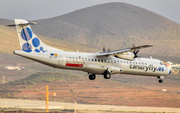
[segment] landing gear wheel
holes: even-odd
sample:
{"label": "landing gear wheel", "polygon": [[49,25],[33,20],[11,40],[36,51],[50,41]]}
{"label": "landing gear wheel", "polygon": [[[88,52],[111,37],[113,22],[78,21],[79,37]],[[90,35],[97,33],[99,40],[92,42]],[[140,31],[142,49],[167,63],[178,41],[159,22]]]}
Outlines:
{"label": "landing gear wheel", "polygon": [[89,77],[90,80],[95,80],[96,76],[95,74],[90,74]]}
{"label": "landing gear wheel", "polygon": [[161,79],[160,78],[159,83],[163,83],[163,80]]}
{"label": "landing gear wheel", "polygon": [[107,70],[104,74],[104,78],[106,79],[110,79],[111,77],[111,75]]}

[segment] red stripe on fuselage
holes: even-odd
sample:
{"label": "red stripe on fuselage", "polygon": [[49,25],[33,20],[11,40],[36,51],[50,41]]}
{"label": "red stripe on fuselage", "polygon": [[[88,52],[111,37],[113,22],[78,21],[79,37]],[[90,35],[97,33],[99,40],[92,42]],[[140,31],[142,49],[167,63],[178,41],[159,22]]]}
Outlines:
{"label": "red stripe on fuselage", "polygon": [[77,67],[83,67],[83,64],[78,64],[66,63],[66,66]]}

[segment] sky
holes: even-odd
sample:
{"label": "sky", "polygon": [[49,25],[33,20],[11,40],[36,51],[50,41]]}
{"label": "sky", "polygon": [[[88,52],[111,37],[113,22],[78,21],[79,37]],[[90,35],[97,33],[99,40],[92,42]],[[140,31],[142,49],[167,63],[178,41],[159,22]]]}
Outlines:
{"label": "sky", "polygon": [[112,2],[122,2],[141,7],[161,15],[175,22],[180,24],[180,0],[0,0],[0,18],[8,19],[12,20],[13,19],[18,19],[35,20],[49,18],[62,15],[68,13],[84,8],[100,4]]}

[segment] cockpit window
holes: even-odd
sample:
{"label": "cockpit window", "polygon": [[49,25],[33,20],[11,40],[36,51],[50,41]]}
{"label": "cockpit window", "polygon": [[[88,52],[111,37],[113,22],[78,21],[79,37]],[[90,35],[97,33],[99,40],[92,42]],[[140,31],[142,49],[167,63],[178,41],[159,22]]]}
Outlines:
{"label": "cockpit window", "polygon": [[164,63],[162,62],[160,62],[160,65],[164,65]]}

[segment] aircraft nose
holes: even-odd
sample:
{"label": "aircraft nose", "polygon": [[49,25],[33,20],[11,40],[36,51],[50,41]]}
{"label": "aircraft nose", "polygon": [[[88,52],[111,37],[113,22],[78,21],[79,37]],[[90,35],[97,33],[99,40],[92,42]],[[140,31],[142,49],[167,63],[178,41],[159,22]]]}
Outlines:
{"label": "aircraft nose", "polygon": [[171,72],[171,71],[168,67],[169,73],[170,76]]}

